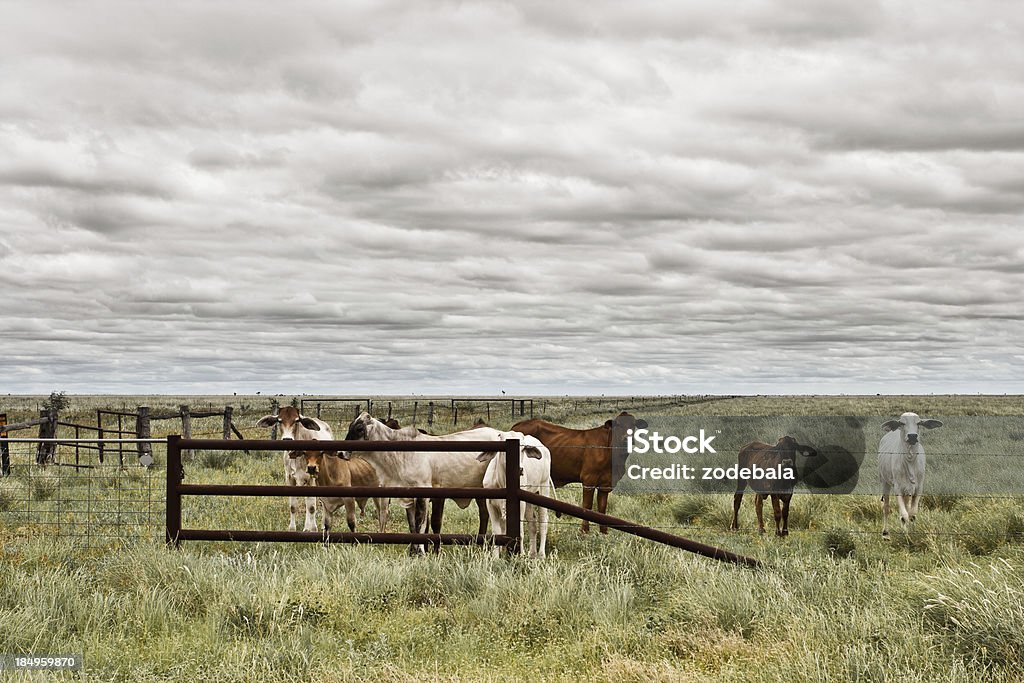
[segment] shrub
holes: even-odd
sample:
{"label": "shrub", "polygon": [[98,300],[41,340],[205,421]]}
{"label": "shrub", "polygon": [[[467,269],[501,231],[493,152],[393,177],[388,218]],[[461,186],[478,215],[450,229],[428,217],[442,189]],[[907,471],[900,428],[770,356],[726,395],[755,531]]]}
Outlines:
{"label": "shrub", "polygon": [[825,532],[824,539],[825,546],[829,553],[839,557],[849,557],[855,550],[856,545],[853,537],[851,533],[845,529],[833,528]]}

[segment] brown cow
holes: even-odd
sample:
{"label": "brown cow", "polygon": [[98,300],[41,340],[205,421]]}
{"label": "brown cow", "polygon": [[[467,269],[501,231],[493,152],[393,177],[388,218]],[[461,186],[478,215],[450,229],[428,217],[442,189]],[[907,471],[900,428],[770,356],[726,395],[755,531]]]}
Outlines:
{"label": "brown cow", "polygon": [[789,510],[797,475],[795,461],[797,453],[807,456],[816,456],[817,452],[813,447],[800,445],[792,436],[782,436],[774,447],[757,440],[742,447],[738,457],[738,468],[752,470],[756,467],[764,471],[759,477],[739,477],[733,505],[734,513],[730,529],[738,531],[738,515],[744,491],[748,483],[755,494],[755,507],[760,533],[765,533],[763,518],[763,500],[770,495],[772,504],[777,536],[788,536],[788,522]]}
{"label": "brown cow", "polygon": [[[646,423],[623,411],[620,415],[598,427],[584,430],[567,428],[538,419],[525,420],[516,424],[510,429],[538,438],[551,452],[551,477],[556,487],[578,482],[583,484],[582,508],[593,509],[594,490],[597,490],[597,512],[606,513],[609,493],[622,475],[626,454],[626,433],[629,429],[646,427]],[[589,532],[589,521],[583,520],[581,529],[585,533]],[[600,532],[607,534],[607,526],[601,525]]]}
{"label": "brown cow", "polygon": [[[337,453],[332,451],[304,451],[289,453],[295,456],[306,470],[307,475],[319,486],[363,486],[374,487],[379,486],[379,481],[373,467],[361,458],[353,457],[347,461],[338,457]],[[318,499],[324,508],[324,530],[329,532],[333,513],[344,504],[346,511],[346,520],[351,531],[356,531],[355,508],[358,501],[360,508],[365,507],[366,498],[354,499],[350,497],[322,497]],[[386,529],[388,499],[374,498],[378,516],[378,530],[382,532]]]}

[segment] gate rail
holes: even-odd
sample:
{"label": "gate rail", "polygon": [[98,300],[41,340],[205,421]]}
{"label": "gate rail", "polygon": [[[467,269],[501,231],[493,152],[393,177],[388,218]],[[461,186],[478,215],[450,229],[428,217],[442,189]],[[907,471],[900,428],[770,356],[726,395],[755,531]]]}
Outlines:
{"label": "gate rail", "polygon": [[[368,497],[505,499],[508,534],[493,536],[492,541],[517,553],[521,545],[519,483],[520,440],[492,441],[351,441],[239,440],[186,439],[173,435],[167,437],[167,473],[166,542],[177,547],[184,540],[201,540],[370,543],[404,544],[408,543],[481,544],[486,540],[482,536],[463,534],[431,534],[363,532],[293,532],[238,530],[207,530],[182,528],[182,495],[267,496]],[[232,450],[298,450],[343,451],[505,452],[506,481],[513,484],[503,489],[421,487],[354,487],[320,486],[313,487],[234,485],[183,484],[182,451],[205,449]]]}
{"label": "gate rail", "polygon": [[[520,502],[529,503],[717,560],[758,568],[761,564],[755,559],[626,520],[520,489],[520,442],[516,438],[503,441],[316,441],[185,439],[179,436],[167,436],[167,455],[166,543],[178,547],[182,540],[415,544],[423,543],[468,545],[484,543],[485,538],[474,534],[389,533],[371,532],[321,532],[182,529],[182,496],[279,496],[441,498],[505,499],[506,503],[506,534],[493,536],[493,542],[517,553],[521,549]],[[304,487],[282,486],[183,484],[182,451],[204,449],[237,450],[299,450],[342,451],[505,452],[506,489],[432,487],[348,487],[326,486]]]}

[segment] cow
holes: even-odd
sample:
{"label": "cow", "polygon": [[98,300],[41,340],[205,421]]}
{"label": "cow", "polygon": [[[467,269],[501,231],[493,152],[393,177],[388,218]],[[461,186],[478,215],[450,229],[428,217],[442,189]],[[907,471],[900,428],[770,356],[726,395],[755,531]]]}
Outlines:
{"label": "cow", "polygon": [[[306,473],[313,481],[313,486],[354,486],[375,487],[380,485],[374,469],[363,459],[356,457],[346,460],[338,457],[337,452],[309,450],[289,453],[299,460],[299,465],[306,468]],[[324,532],[330,532],[333,513],[344,504],[346,511],[346,521],[351,531],[356,531],[356,502],[360,508],[365,508],[366,498],[355,499],[351,497],[319,497],[324,513]],[[387,499],[374,498],[378,519],[378,531],[385,532],[387,517]]]}
{"label": "cow", "polygon": [[[516,432],[506,432],[502,434],[503,440],[520,439],[520,488],[551,497],[554,493],[554,485],[551,479],[551,455],[548,449],[534,437]],[[524,502],[520,504],[520,537],[522,537],[522,525],[526,522],[529,538],[529,557],[544,559],[548,522],[548,512],[546,508]],[[476,459],[488,463],[483,482],[485,488],[501,489],[506,487],[506,455],[504,451],[481,453]],[[486,503],[490,518],[493,534],[498,535],[507,533],[505,509],[505,500],[488,499]],[[493,551],[495,557],[499,556],[499,550],[496,546]]]}
{"label": "cow", "polygon": [[[745,488],[748,484],[755,493],[754,502],[760,534],[766,533],[763,518],[763,502],[766,497],[771,497],[777,536],[787,536],[790,503],[797,477],[796,455],[817,456],[817,452],[813,447],[801,445],[792,437],[787,435],[780,438],[774,446],[758,441],[748,443],[740,449],[738,459],[738,470],[753,470],[752,475],[748,477],[739,476],[733,503],[734,512],[730,529],[738,530],[738,515]],[[756,473],[759,468],[764,473]]]}
{"label": "cow", "polygon": [[[597,512],[606,513],[609,493],[622,475],[626,455],[626,435],[628,430],[635,428],[646,428],[647,423],[624,411],[613,420],[608,420],[601,426],[589,429],[573,429],[557,425],[538,419],[532,419],[516,423],[511,430],[535,437],[547,447],[551,454],[551,476],[555,487],[562,487],[569,483],[579,483],[583,485],[582,508],[593,509],[594,491],[597,490]],[[583,533],[589,532],[589,521],[583,520],[581,528]],[[602,524],[599,529],[602,534],[608,534],[608,527]]]}
{"label": "cow", "polygon": [[[266,415],[256,422],[256,426],[260,428],[280,427],[282,440],[332,440],[333,436],[330,426],[322,420],[300,415],[298,409],[292,406],[286,406],[279,409],[276,415]],[[286,451],[283,456],[286,486],[311,486],[312,482],[303,465]],[[305,499],[306,515],[303,531],[319,531],[315,516],[316,506],[316,498],[308,495]],[[296,531],[297,498],[293,496],[289,498],[290,514],[290,524],[287,530]]]}
{"label": "cow", "polygon": [[923,492],[925,469],[925,450],[919,438],[919,427],[930,429],[941,427],[943,423],[938,420],[920,418],[916,413],[904,412],[898,420],[890,420],[881,425],[885,432],[880,441],[878,450],[880,479],[882,491],[883,528],[882,533],[883,538],[889,538],[888,521],[890,510],[889,495],[895,491],[902,529],[906,530],[907,524],[916,518],[919,500]]}
{"label": "cow", "polygon": [[[476,460],[477,452],[368,451],[359,453],[375,470],[382,487],[482,487],[486,464]],[[351,422],[345,440],[393,441],[424,441],[457,440],[499,441],[501,433],[496,429],[483,427],[441,436],[425,435],[412,426],[396,430],[390,428],[364,411]],[[398,500],[406,510],[410,533],[424,533],[426,529],[426,500],[406,498]],[[410,546],[410,553],[424,553],[421,543]],[[469,504],[470,499],[455,499],[461,509]],[[351,452],[340,452],[340,457],[351,458]],[[486,533],[486,521],[479,535]],[[438,526],[434,533],[441,532]]]}

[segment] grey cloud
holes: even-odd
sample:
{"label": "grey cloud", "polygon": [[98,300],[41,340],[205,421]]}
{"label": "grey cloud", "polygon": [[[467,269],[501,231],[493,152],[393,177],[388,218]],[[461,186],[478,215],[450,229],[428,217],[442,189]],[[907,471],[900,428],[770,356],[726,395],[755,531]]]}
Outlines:
{"label": "grey cloud", "polygon": [[33,5],[10,12],[10,40],[0,41],[0,112],[9,124],[0,129],[0,281],[7,299],[19,302],[1,328],[11,390],[348,392],[705,393],[1024,390],[1019,355],[1024,248],[1016,226],[1022,195],[1016,78],[1023,63],[1011,50],[1024,30],[1012,17],[999,28],[983,18],[998,6],[911,12],[899,6],[832,2],[805,7],[758,0],[729,5],[701,2],[670,10],[656,3],[301,6],[187,4],[144,10],[133,4]]}

